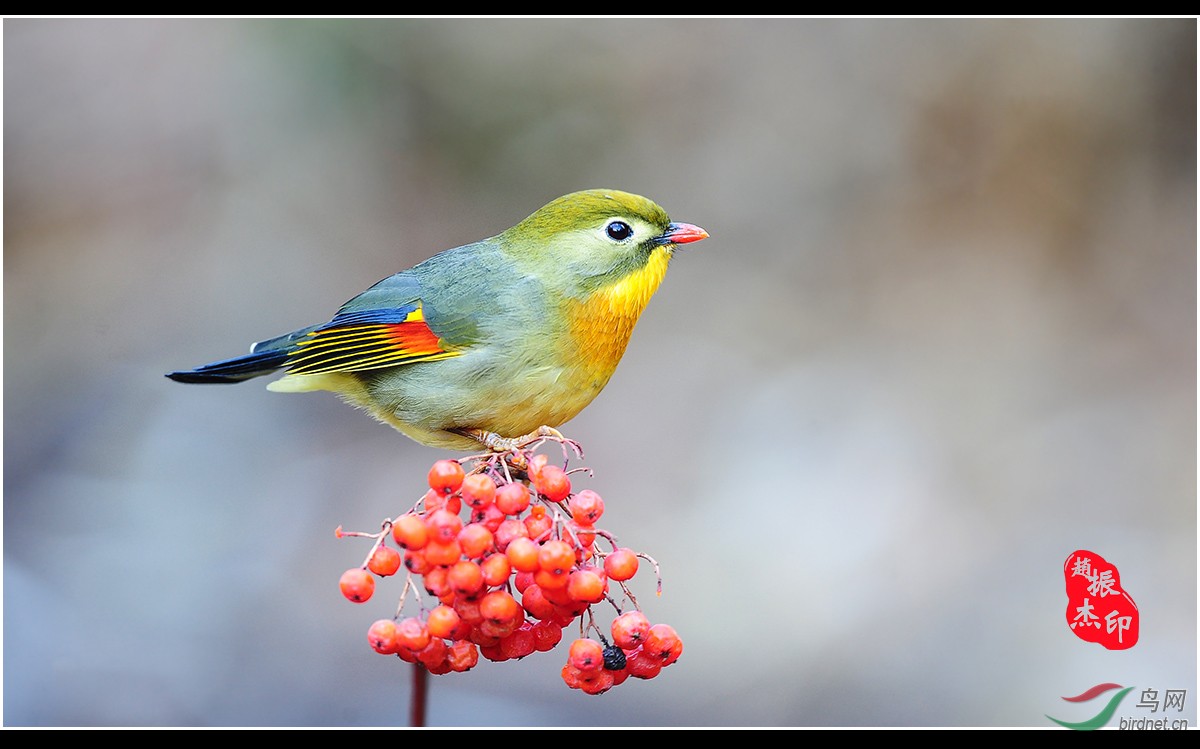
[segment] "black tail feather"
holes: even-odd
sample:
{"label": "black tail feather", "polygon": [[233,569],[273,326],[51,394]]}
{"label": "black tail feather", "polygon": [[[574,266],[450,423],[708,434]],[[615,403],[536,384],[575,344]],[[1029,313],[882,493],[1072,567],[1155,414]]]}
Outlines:
{"label": "black tail feather", "polygon": [[274,350],[255,353],[232,359],[211,363],[189,371],[179,371],[167,373],[166,377],[177,382],[193,384],[230,384],[269,374],[281,368],[286,361],[287,353],[283,350]]}

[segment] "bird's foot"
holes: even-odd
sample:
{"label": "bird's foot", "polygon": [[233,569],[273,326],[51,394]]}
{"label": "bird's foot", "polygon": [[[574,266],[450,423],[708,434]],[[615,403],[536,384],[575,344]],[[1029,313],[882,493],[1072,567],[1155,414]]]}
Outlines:
{"label": "bird's foot", "polygon": [[570,445],[577,455],[582,456],[582,449],[575,441],[565,437],[557,429],[547,426],[542,426],[532,432],[518,437],[504,437],[496,433],[479,429],[460,429],[455,431],[478,442],[492,453],[504,455],[507,463],[514,469],[524,472],[529,468],[530,447],[535,446],[546,440],[556,441],[565,446]]}
{"label": "bird's foot", "polygon": [[496,433],[478,429],[470,429],[458,430],[460,434],[476,440],[490,451],[498,453],[515,452],[545,438],[551,438],[557,440],[565,440],[562,434],[552,427],[542,426],[536,430],[520,437],[504,437]]}

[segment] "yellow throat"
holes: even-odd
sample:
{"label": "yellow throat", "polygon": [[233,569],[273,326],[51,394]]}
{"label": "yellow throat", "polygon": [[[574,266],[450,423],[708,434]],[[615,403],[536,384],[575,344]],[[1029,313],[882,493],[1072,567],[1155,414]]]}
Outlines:
{"label": "yellow throat", "polygon": [[638,319],[664,278],[671,253],[665,246],[654,250],[643,267],[609,286],[598,289],[583,300],[569,300],[566,311],[570,335],[577,348],[577,356],[582,369],[596,386],[602,387],[611,376],[622,356]]}

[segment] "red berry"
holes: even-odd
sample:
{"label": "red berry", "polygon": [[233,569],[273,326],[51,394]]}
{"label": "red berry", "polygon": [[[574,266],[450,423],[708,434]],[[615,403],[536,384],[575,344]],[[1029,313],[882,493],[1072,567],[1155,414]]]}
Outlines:
{"label": "red berry", "polygon": [[424,575],[423,580],[425,589],[433,595],[439,597],[453,590],[449,581],[449,568],[441,566],[435,566],[428,570]]}
{"label": "red berry", "polygon": [[577,668],[580,672],[585,673],[603,669],[604,661],[603,646],[595,640],[587,638],[581,638],[572,642],[569,648],[568,657],[568,664]]}
{"label": "red berry", "polygon": [[459,595],[468,596],[475,594],[484,588],[483,574],[479,564],[469,560],[462,560],[450,567],[447,576],[447,580],[452,589]]}
{"label": "red berry", "polygon": [[471,513],[471,522],[480,524],[494,534],[498,529],[500,525],[508,516],[493,503],[485,507],[481,510],[476,510]]}
{"label": "red berry", "polygon": [[410,663],[417,663],[416,653],[406,648],[398,647],[396,654],[401,660]]}
{"label": "red berry", "polygon": [[550,619],[565,626],[588,610],[590,603],[578,601],[573,601],[565,605],[555,605],[555,614]]}
{"label": "red berry", "polygon": [[495,660],[500,657],[498,647],[501,637],[493,631],[489,631],[484,628],[485,620],[481,620],[472,627],[469,633],[468,639],[472,642],[478,645],[481,649],[488,648],[495,648],[495,653],[496,657],[491,656],[488,651],[481,650],[481,654],[490,660]]}
{"label": "red berry", "polygon": [[615,644],[625,650],[632,650],[642,645],[649,634],[650,624],[646,616],[640,611],[634,610],[622,614],[614,619],[611,625],[611,634]]}
{"label": "red berry", "polygon": [[493,587],[498,586],[507,581],[512,571],[512,566],[506,554],[497,552],[486,556],[480,564],[485,584]]}
{"label": "red berry", "polygon": [[610,671],[614,679],[614,686],[619,685],[628,679],[630,674],[627,668],[623,668],[618,670]]}
{"label": "red berry", "polygon": [[574,624],[577,613],[568,612],[563,608],[559,606],[554,606],[554,614],[550,617],[550,621],[552,621],[561,627],[565,628]]}
{"label": "red berry", "polygon": [[536,483],[541,472],[548,463],[548,456],[544,454],[536,454],[529,461],[529,465],[527,469],[527,474],[532,481]]}
{"label": "red berry", "polygon": [[630,548],[623,547],[615,550],[604,558],[604,568],[607,575],[611,580],[624,581],[631,579],[636,573],[638,568],[638,557]]}
{"label": "red berry", "polygon": [[528,538],[529,534],[524,524],[521,520],[514,518],[510,518],[501,522],[494,534],[494,538],[497,549],[501,551],[505,551],[514,538],[524,537]]}
{"label": "red berry", "polygon": [[570,595],[565,582],[569,581],[569,576],[565,578],[540,570],[534,575],[535,582],[540,579],[550,584],[548,586],[541,583],[535,583],[541,588],[545,598],[558,607],[568,607],[576,602]]}
{"label": "red berry", "polygon": [[595,695],[604,693],[610,689],[615,683],[615,679],[612,671],[602,669],[598,672],[586,674],[580,683],[580,689],[587,694]]}
{"label": "red berry", "polygon": [[424,547],[428,541],[429,535],[428,527],[421,517],[411,513],[401,516],[393,521],[392,530],[393,539],[402,548],[409,550],[418,550]]}
{"label": "red berry", "polygon": [[464,472],[461,465],[457,460],[443,459],[435,462],[428,473],[428,483],[430,488],[444,495],[449,495],[458,490],[464,481]]}
{"label": "red berry", "polygon": [[464,672],[474,667],[478,661],[478,647],[474,644],[464,639],[455,641],[449,648],[447,655],[447,660],[452,670],[456,672]]}
{"label": "red berry", "polygon": [[562,639],[563,628],[553,621],[542,620],[534,624],[532,628],[535,642],[535,649],[539,652],[548,652],[554,648]]}
{"label": "red berry", "polygon": [[402,558],[398,551],[380,543],[373,552],[368,562],[368,569],[375,574],[384,577],[394,575],[399,569],[402,563]]}
{"label": "red berry", "polygon": [[588,603],[597,603],[603,599],[607,590],[607,585],[605,580],[593,570],[587,569],[580,569],[570,573],[568,577],[567,591],[572,599]]}
{"label": "red berry", "polygon": [[553,518],[545,513],[545,508],[538,504],[531,513],[524,518],[523,522],[529,537],[536,540],[540,540],[546,537],[549,533],[553,526]]}
{"label": "red berry", "polygon": [[445,638],[452,641],[464,640],[469,639],[473,626],[472,624],[460,618],[458,624],[454,629],[451,635]]}
{"label": "red berry", "polygon": [[540,569],[555,575],[567,576],[576,562],[575,550],[567,542],[557,539],[551,539],[542,545],[538,554],[538,560]]}
{"label": "red berry", "polygon": [[569,601],[569,597],[566,593],[566,587],[569,576],[566,574],[558,574],[541,569],[534,572],[534,581],[549,594],[552,591],[560,591],[565,598]]}
{"label": "red berry", "polygon": [[523,593],[530,586],[534,584],[534,572],[518,571],[513,576],[513,586],[519,592]]}
{"label": "red berry", "polygon": [[436,637],[431,637],[427,645],[417,653],[417,659],[432,673],[438,673],[440,668],[445,667],[440,672],[445,673],[450,670],[446,663],[448,647],[443,639]]}
{"label": "red berry", "polygon": [[520,572],[534,572],[540,569],[539,559],[540,555],[540,547],[533,541],[527,537],[520,537],[512,540],[505,549],[505,554],[513,568]]}
{"label": "red berry", "polygon": [[482,620],[482,615],[480,609],[480,600],[461,597],[456,597],[453,602],[452,607],[459,615],[462,620],[468,624],[473,626]]}
{"label": "red berry", "polygon": [[568,663],[561,668],[561,676],[565,684],[572,689],[579,689],[581,684],[581,674],[579,670]]}
{"label": "red berry", "polygon": [[554,604],[546,598],[540,586],[534,584],[526,588],[522,594],[522,606],[527,613],[535,619],[544,620],[551,618],[554,613]]}
{"label": "red berry", "polygon": [[430,639],[430,634],[425,624],[419,618],[409,617],[399,621],[396,626],[396,632],[397,642],[403,647],[416,653],[426,647]]}
{"label": "red berry", "polygon": [[596,535],[594,525],[572,521],[569,526],[572,533],[579,546],[586,551],[587,558],[592,557],[592,548]]}
{"label": "red berry", "polygon": [[464,526],[458,535],[457,539],[464,555],[472,559],[478,559],[494,549],[494,535],[484,525],[477,523],[472,523]]}
{"label": "red berry", "polygon": [[340,578],[339,585],[344,596],[351,601],[357,603],[363,603],[370,599],[373,594],[375,586],[375,579],[367,570],[360,568],[353,568],[346,571]]}
{"label": "red berry", "polygon": [[404,559],[404,566],[411,572],[415,574],[422,575],[426,574],[432,567],[426,558],[423,552],[419,550],[415,551],[410,550],[405,552]]}
{"label": "red berry", "polygon": [[497,641],[487,644],[479,644],[479,655],[488,660],[494,662],[502,662],[507,659],[501,648],[498,639]]}
{"label": "red berry", "polygon": [[649,633],[642,647],[643,652],[651,656],[659,659],[664,667],[673,663],[679,658],[683,648],[682,642],[674,628],[666,624],[655,624],[650,628]]}
{"label": "red berry", "polygon": [[432,565],[440,565],[447,566],[456,563],[462,557],[462,551],[460,546],[456,540],[452,540],[447,543],[443,543],[434,541],[430,541],[423,550],[426,560]]}
{"label": "red berry", "polygon": [[567,498],[570,493],[571,485],[569,478],[566,473],[560,466],[550,464],[545,466],[539,471],[534,479],[534,485],[537,492],[551,502],[559,502]]}
{"label": "red berry", "polygon": [[584,489],[569,497],[568,507],[574,519],[581,524],[594,525],[604,512],[604,503],[600,495],[589,489]]}
{"label": "red berry", "polygon": [[509,483],[499,488],[496,492],[494,502],[496,507],[507,515],[515,516],[526,510],[530,503],[530,497],[528,489],[524,484],[516,483]]}
{"label": "red berry", "polygon": [[516,628],[507,636],[501,639],[500,647],[507,659],[519,659],[531,654],[536,651],[536,642],[532,625],[527,622]]}
{"label": "red berry", "polygon": [[466,504],[475,509],[481,509],[493,503],[496,492],[496,486],[494,480],[486,474],[477,473],[465,477],[462,482],[461,489],[463,500]]}
{"label": "red berry", "polygon": [[444,509],[439,509],[427,514],[425,521],[430,533],[430,542],[435,541],[445,543],[455,540],[463,527],[462,519],[456,514]]}
{"label": "red berry", "polygon": [[431,610],[427,618],[426,626],[431,636],[438,638],[451,638],[459,624],[461,619],[458,613],[451,607],[443,604],[435,607]]}
{"label": "red berry", "polygon": [[396,624],[393,619],[381,619],[373,623],[368,630],[368,640],[372,648],[382,654],[395,654],[399,646],[397,639]]}
{"label": "red berry", "polygon": [[507,591],[492,591],[484,596],[480,601],[479,610],[483,619],[499,623],[511,622],[523,616],[523,610],[520,604]]}
{"label": "red berry", "polygon": [[462,502],[461,495],[456,493],[445,495],[431,489],[426,492],[421,501],[425,509],[426,514],[431,513],[436,510],[443,509],[455,514],[459,513],[462,507]]}
{"label": "red berry", "polygon": [[632,677],[643,679],[650,679],[658,675],[663,666],[661,659],[656,658],[646,653],[642,647],[631,651],[626,650],[626,669]]}

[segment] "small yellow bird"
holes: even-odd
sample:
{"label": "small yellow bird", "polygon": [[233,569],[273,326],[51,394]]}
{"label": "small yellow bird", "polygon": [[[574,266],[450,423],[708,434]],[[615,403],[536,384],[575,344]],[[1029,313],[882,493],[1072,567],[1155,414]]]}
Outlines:
{"label": "small yellow bird", "polygon": [[286,375],[267,386],[275,392],[331,391],[423,445],[459,450],[507,450],[549,433],[578,414],[607,384],[623,354],[638,319],[662,281],[676,246],[709,237],[699,226],[671,222],[662,207],[643,197],[620,191],[598,189],[572,193],[552,201],[516,225],[491,238],[442,252],[413,267],[384,279],[344,304],[331,321],[254,344],[249,355],[165,375],[183,383],[233,383],[285,369]]}

